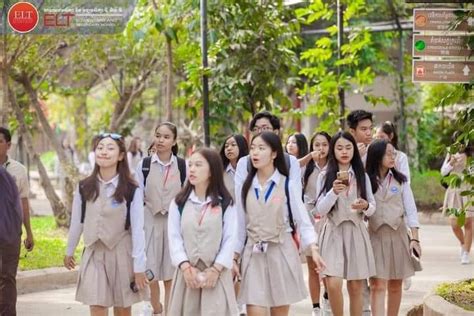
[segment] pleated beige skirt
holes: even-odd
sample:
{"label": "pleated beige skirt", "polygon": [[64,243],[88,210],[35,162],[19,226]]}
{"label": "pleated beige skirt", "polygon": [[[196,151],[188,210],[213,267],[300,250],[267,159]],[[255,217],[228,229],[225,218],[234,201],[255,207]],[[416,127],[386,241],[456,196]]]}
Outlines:
{"label": "pleated beige skirt", "polygon": [[326,269],[322,271],[321,276],[330,276],[342,278],[348,280],[357,280],[366,279],[376,274],[374,255],[366,225],[362,221],[357,225],[350,221],[344,221],[337,227],[329,218],[324,224],[321,233],[319,241],[321,255],[326,264]]}
{"label": "pleated beige skirt", "polygon": [[110,250],[99,240],[91,246],[86,248],[83,254],[81,262],[76,294],[76,300],[87,305],[95,305],[109,307],[128,307],[142,300],[146,296],[146,292],[133,293],[130,288],[130,284],[134,279],[132,252],[132,243],[130,235],[126,235],[117,245],[114,249]]}
{"label": "pleated beige skirt", "polygon": [[[203,316],[233,316],[238,315],[237,305],[233,286],[231,270],[225,269],[220,276],[215,287],[211,289],[191,289],[187,288],[183,275],[180,269],[176,269],[175,275],[172,283],[170,299],[168,311],[168,315],[177,316],[186,316],[190,315]],[[207,267],[200,260],[197,268],[203,270]]]}
{"label": "pleated beige skirt", "polygon": [[284,242],[280,244],[270,242],[266,253],[252,253],[253,245],[249,242],[245,247],[242,258],[241,269],[242,278],[238,302],[242,304],[270,307],[289,305],[301,301],[307,296],[306,287],[303,277],[302,267],[300,261],[299,255],[290,233],[285,234]]}
{"label": "pleated beige skirt", "polygon": [[369,225],[369,233],[375,259],[376,273],[375,277],[388,280],[400,279],[404,279],[414,275],[414,268],[411,261],[407,229],[405,223],[402,223],[396,231],[388,225],[381,225],[377,231],[371,230]]}
{"label": "pleated beige skirt", "polygon": [[[446,191],[443,206],[443,214],[446,214],[447,210],[451,208],[455,208],[459,209],[466,205],[468,201],[467,197],[463,196],[461,196],[461,192],[467,190],[466,188],[453,188],[449,187]],[[469,210],[466,210],[466,217],[471,218],[469,217],[474,217],[474,212],[471,207]],[[450,217],[455,217],[455,215],[450,215]]]}
{"label": "pleated beige skirt", "polygon": [[175,270],[171,262],[168,238],[168,215],[159,214],[153,215],[147,210],[145,210],[145,235],[146,245],[147,269],[151,269],[155,276],[154,280],[163,281],[172,280]]}

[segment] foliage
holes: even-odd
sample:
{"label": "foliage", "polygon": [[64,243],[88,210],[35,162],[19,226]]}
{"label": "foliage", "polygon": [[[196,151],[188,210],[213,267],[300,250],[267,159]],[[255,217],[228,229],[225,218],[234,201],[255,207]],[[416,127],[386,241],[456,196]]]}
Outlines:
{"label": "foliage", "polygon": [[423,210],[436,211],[442,206],[444,198],[444,188],[440,185],[441,176],[439,170],[431,170],[423,172],[416,172],[416,171],[412,173],[411,186],[419,211]]}
{"label": "foliage", "polygon": [[469,311],[474,311],[474,279],[469,279],[461,281],[450,283],[443,283],[438,286],[436,290],[436,294],[440,296],[449,302],[465,309]]}
{"label": "foliage", "polygon": [[[52,267],[59,267],[63,266],[63,260],[67,243],[67,231],[56,227],[55,221],[53,216],[47,216],[43,217],[31,217],[31,225],[35,240],[35,247],[32,252],[28,252],[22,247],[19,264],[19,269],[23,271],[26,270],[40,269]],[[75,252],[76,263],[80,261],[82,250],[82,241],[81,241]],[[24,232],[22,236],[26,236]]]}
{"label": "foliage", "polygon": [[53,172],[54,170],[57,158],[56,153],[53,151],[49,151],[41,154],[40,158],[43,163],[45,167],[48,171]]}

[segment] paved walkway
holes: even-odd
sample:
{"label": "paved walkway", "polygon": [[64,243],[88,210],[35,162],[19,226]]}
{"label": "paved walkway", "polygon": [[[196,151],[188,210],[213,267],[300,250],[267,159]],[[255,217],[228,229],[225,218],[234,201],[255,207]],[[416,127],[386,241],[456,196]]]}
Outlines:
{"label": "paved walkway", "polygon": [[[421,304],[424,296],[429,291],[438,283],[443,281],[456,280],[474,276],[474,264],[464,265],[459,264],[459,254],[460,250],[452,234],[449,226],[427,225],[422,227],[420,234],[423,248],[423,264],[424,270],[418,273],[413,279],[412,286],[409,291],[404,292],[402,302],[400,315],[406,315],[407,311],[417,304]],[[51,316],[53,315],[70,316],[88,315],[88,307],[74,301],[74,296],[75,288],[69,288],[28,294],[19,296],[18,301],[18,316]],[[291,307],[290,315],[296,316],[311,315],[310,301],[307,299]],[[143,304],[136,304],[133,309],[133,315],[139,315]],[[345,293],[345,305],[346,313],[348,316],[348,303],[346,290]],[[305,266],[304,265],[305,279],[307,275]]]}

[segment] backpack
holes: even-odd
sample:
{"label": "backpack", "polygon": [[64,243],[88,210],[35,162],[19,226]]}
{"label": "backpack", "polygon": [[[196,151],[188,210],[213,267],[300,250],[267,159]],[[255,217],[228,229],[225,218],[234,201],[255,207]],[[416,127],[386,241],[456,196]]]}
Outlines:
{"label": "backpack", "polygon": [[[288,172],[290,170],[291,166],[290,157],[288,153],[284,153],[284,156],[287,168],[288,168]],[[247,170],[247,172],[250,172],[251,168],[251,162],[250,157],[248,157]]]}
{"label": "backpack", "polygon": [[[133,200],[134,194],[137,187],[132,185],[129,185],[127,194],[125,198],[126,200],[126,205],[127,209],[125,226],[125,230],[128,230],[130,227],[130,213],[131,203]],[[87,201],[84,196],[83,191],[83,185],[82,182],[79,186],[79,191],[81,198],[81,224],[85,223],[84,222],[86,211],[86,205]]]}
{"label": "backpack", "polygon": [[[144,180],[143,184],[145,188],[146,186],[146,181],[148,176],[150,172],[151,162],[152,156],[148,156],[143,159],[142,166],[142,172]],[[184,159],[176,156],[177,160],[178,167],[180,175],[181,187],[183,186],[186,178],[186,163]]]}

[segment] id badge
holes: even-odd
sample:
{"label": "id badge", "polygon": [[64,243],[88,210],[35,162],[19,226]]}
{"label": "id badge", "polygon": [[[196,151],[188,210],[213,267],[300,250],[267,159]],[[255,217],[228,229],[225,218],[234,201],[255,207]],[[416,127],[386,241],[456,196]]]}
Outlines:
{"label": "id badge", "polygon": [[265,253],[267,252],[268,244],[267,242],[261,242],[261,241],[254,244],[253,249],[253,253]]}

